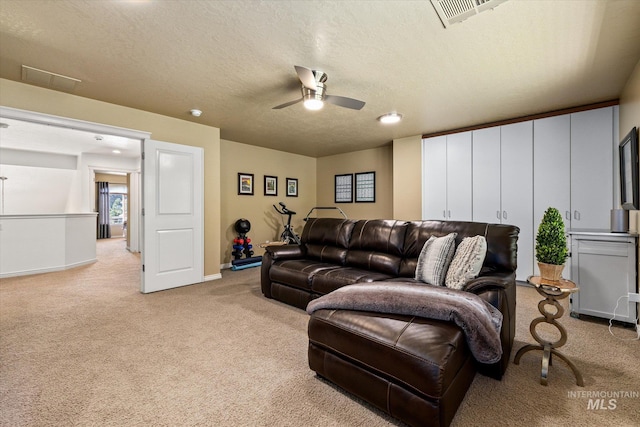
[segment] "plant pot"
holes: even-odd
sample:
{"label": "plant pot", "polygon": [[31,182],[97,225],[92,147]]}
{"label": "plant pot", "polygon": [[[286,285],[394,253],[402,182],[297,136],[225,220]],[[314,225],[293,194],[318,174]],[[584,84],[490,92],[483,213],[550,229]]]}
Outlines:
{"label": "plant pot", "polygon": [[546,280],[555,281],[559,281],[562,277],[562,272],[564,268],[564,264],[560,265],[549,264],[538,262],[541,277]]}

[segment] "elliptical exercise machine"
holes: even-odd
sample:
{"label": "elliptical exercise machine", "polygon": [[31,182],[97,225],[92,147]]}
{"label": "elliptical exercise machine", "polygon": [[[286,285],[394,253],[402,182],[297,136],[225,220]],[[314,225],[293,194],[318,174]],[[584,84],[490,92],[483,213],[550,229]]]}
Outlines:
{"label": "elliptical exercise machine", "polygon": [[280,209],[275,205],[273,205],[274,209],[281,215],[287,215],[288,219],[286,225],[283,218],[283,224],[284,230],[280,236],[280,240],[288,244],[294,244],[301,245],[300,239],[298,235],[294,233],[291,223],[292,216],[297,213],[288,209],[284,203],[278,202],[281,207]]}

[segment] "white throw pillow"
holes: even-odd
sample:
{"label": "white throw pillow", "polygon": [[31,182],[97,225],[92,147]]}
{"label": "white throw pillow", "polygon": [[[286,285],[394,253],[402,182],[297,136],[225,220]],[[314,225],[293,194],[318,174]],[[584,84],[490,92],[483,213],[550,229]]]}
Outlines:
{"label": "white throw pillow", "polygon": [[483,265],[487,250],[486,237],[478,235],[478,236],[464,238],[456,250],[452,261],[446,274],[445,285],[450,288],[455,289],[462,289],[467,281],[478,276]]}
{"label": "white throw pillow", "polygon": [[418,259],[415,275],[415,279],[432,285],[443,286],[446,273],[455,251],[455,239],[458,233],[451,233],[445,236],[439,238],[432,235],[424,245]]}

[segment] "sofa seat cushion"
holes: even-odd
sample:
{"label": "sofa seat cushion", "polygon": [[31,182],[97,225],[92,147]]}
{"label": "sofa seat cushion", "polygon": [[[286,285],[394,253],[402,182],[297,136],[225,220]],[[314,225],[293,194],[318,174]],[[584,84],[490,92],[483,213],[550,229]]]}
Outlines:
{"label": "sofa seat cushion", "polygon": [[292,260],[275,261],[269,271],[270,281],[277,282],[305,290],[311,290],[311,281],[313,276],[319,272],[332,270],[341,268],[338,265],[306,259],[296,259]]}
{"label": "sofa seat cushion", "polygon": [[355,283],[381,281],[387,280],[393,278],[393,276],[375,271],[368,270],[349,267],[343,267],[338,269],[328,269],[320,271],[313,275],[311,282],[311,288],[314,293],[324,295],[344,286]]}
{"label": "sofa seat cushion", "polygon": [[357,365],[364,366],[395,383],[411,389],[415,392],[433,399],[439,399],[443,397],[452,383],[467,364],[472,363],[472,357],[461,329],[451,322],[401,315],[386,314],[346,310],[325,310],[317,310],[311,316],[308,329],[310,344],[323,348],[332,353],[345,357]]}

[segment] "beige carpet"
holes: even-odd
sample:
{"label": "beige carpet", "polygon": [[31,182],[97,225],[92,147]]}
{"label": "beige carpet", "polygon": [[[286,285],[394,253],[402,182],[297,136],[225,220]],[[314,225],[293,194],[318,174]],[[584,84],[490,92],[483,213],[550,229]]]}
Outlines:
{"label": "beige carpet", "polygon": [[[224,270],[222,280],[146,295],[139,294],[139,260],[124,249],[124,241],[115,239],[99,242],[97,263],[70,271],[0,280],[0,426],[383,426],[400,424],[317,377],[308,369],[306,355],[306,329],[308,317],[305,312],[262,297],[259,286],[259,268],[233,272]],[[561,320],[569,332],[569,341],[563,349],[584,374],[585,388],[577,387],[571,372],[559,359],[551,368],[548,387],[539,384],[540,352],[527,353],[519,365],[511,365],[501,382],[477,375],[455,418],[453,426],[564,426],[637,426],[640,420],[640,397],[618,397],[615,409],[588,410],[588,396],[570,396],[567,392],[580,391],[595,393],[640,392],[640,344],[636,341],[620,341],[609,334],[606,323],[573,319],[567,316]],[[518,323],[516,349],[532,341],[527,327],[537,313],[538,293],[527,287],[518,287]],[[621,338],[635,338],[635,331],[618,327],[613,332]]]}

